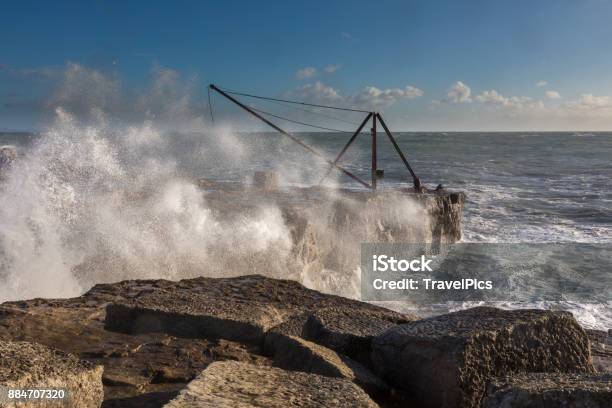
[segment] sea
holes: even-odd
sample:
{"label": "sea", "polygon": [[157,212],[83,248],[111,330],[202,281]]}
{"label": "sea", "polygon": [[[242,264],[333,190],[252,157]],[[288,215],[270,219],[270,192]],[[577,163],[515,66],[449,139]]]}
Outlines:
{"label": "sea", "polygon": [[[426,187],[433,189],[440,185],[449,190],[465,192],[466,196],[463,223],[463,243],[517,244],[563,244],[577,248],[570,268],[566,269],[563,278],[571,283],[592,279],[592,285],[602,287],[597,302],[582,302],[578,300],[517,302],[499,301],[501,307],[540,307],[571,311],[587,327],[605,330],[612,328],[612,259],[593,258],[588,252],[579,252],[591,245],[612,247],[612,133],[597,132],[400,132],[395,134],[398,143],[415,172]],[[182,174],[223,181],[242,181],[255,170],[282,168],[285,182],[296,185],[311,185],[319,182],[325,165],[317,158],[277,133],[225,132],[205,137],[195,133],[188,134],[165,132],[154,136],[165,140],[161,148],[149,149],[147,155],[170,155]],[[384,133],[378,133],[377,166],[385,172],[378,188],[391,189],[412,186],[412,178]],[[369,182],[371,157],[371,135],[363,132],[337,163]],[[350,133],[302,133],[295,135],[328,158],[334,158],[350,137]],[[0,145],[14,145],[26,155],[43,139],[53,137],[65,130],[40,134],[0,133]],[[332,171],[328,178],[346,188],[361,188],[357,183]],[[14,213],[0,211],[0,227],[6,227],[5,231],[0,231],[0,242],[8,240],[9,226],[13,232],[16,227],[1,218]],[[446,310],[456,310],[475,305],[479,302],[456,302],[445,305]],[[424,313],[441,312],[440,305],[423,309]],[[69,157],[100,160],[81,152]],[[134,144],[122,143],[122,149],[137,149]],[[598,270],[597,276],[585,274],[583,270]],[[79,143],[78,137],[71,136],[69,145]],[[4,190],[3,203],[12,202]],[[115,132],[110,144],[122,137]],[[146,132],[140,128],[139,137]],[[205,149],[211,154],[200,154]]]}

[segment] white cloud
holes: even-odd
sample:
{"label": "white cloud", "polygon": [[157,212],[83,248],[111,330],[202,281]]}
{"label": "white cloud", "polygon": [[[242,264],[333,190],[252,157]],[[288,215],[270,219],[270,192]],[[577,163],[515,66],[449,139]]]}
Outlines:
{"label": "white cloud", "polygon": [[536,83],[536,87],[544,87],[548,85],[547,81],[543,80],[541,80]]}
{"label": "white cloud", "polygon": [[341,32],[340,35],[344,38],[348,39],[352,39],[352,35],[350,33],[346,32]]}
{"label": "white cloud", "polygon": [[[544,101],[525,96],[520,96],[506,97],[495,90],[487,90],[474,97],[474,100],[479,103],[494,107],[502,112],[506,115],[514,117],[533,118],[546,122],[555,118],[570,118],[578,123],[582,123],[595,118],[607,120],[612,120],[612,96],[598,96],[591,94],[583,94],[577,99],[568,101],[558,106],[550,105],[546,105]],[[561,95],[556,91],[548,91],[544,94],[548,100],[556,100],[561,99]]]}
{"label": "white cloud", "polygon": [[297,71],[295,75],[297,79],[301,80],[314,77],[315,76],[317,72],[316,68],[312,67],[306,67]]}
{"label": "white cloud", "polygon": [[368,86],[357,94],[349,98],[353,105],[367,107],[380,107],[389,106],[395,103],[400,99],[413,99],[421,96],[425,93],[420,89],[413,86],[407,86],[404,88],[382,89],[372,86]]}
{"label": "white cloud", "polygon": [[347,106],[366,108],[378,108],[392,105],[401,99],[413,99],[421,96],[425,93],[420,89],[413,86],[407,86],[403,88],[380,89],[374,86],[365,87],[362,91],[352,95],[343,95],[337,90],[318,81],[314,83],[303,85],[290,94],[296,96],[304,100],[318,102],[335,103]]}
{"label": "white cloud", "polygon": [[339,70],[341,67],[341,65],[337,64],[333,64],[335,65],[329,65],[324,68],[324,71],[327,73],[332,74]]}
{"label": "white cloud", "polygon": [[452,85],[447,94],[447,100],[454,103],[471,102],[471,88],[459,80]]}
{"label": "white cloud", "polygon": [[334,102],[341,101],[343,98],[335,88],[326,85],[319,81],[317,81],[314,83],[305,85],[298,87],[296,91],[292,92],[293,95],[296,95],[301,98],[308,101],[321,102]]}
{"label": "white cloud", "polygon": [[582,94],[577,100],[569,101],[562,106],[562,109],[565,114],[571,116],[598,117],[605,117],[612,118],[612,97],[608,96],[596,96],[592,94]]}
{"label": "white cloud", "polygon": [[476,101],[482,103],[504,105],[508,103],[509,99],[503,96],[495,90],[487,90],[478,95],[475,97]]}
{"label": "white cloud", "polygon": [[495,90],[485,90],[474,98],[476,102],[481,103],[485,105],[494,106],[500,109],[503,109],[505,113],[515,116],[515,115],[520,114],[531,116],[541,113],[547,110],[542,101],[525,96],[518,96],[506,97],[497,91]]}
{"label": "white cloud", "polygon": [[609,107],[612,106],[612,97],[608,96],[595,96],[592,94],[583,94],[576,102],[582,106],[593,108]]}

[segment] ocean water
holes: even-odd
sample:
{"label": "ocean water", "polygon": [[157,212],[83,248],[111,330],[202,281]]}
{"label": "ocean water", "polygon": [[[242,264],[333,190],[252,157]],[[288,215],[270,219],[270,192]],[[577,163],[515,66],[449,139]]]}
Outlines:
{"label": "ocean water", "polygon": [[[439,183],[451,190],[464,191],[467,196],[464,215],[464,242],[501,243],[555,243],[612,244],[612,133],[539,133],[519,132],[507,133],[463,132],[459,133],[411,132],[395,134],[399,144],[424,186],[435,188]],[[243,181],[259,169],[281,168],[284,183],[306,185],[317,183],[325,169],[324,164],[275,133],[237,133],[227,137],[164,133],[155,135],[165,139],[164,150],[147,150],[148,155],[169,155],[176,166],[174,172],[191,177]],[[528,304],[523,303],[501,302],[502,307],[542,307],[572,311],[585,326],[603,329],[612,328],[612,299],[596,303],[534,301]],[[378,133],[378,167],[386,172],[379,188],[411,187],[412,180],[384,134]],[[363,133],[339,163],[369,182],[370,150],[370,135]],[[349,138],[351,134],[331,133],[299,133],[300,138],[332,159]],[[16,145],[26,155],[42,136],[18,134],[0,134],[0,145]],[[428,305],[419,311],[426,314],[469,307],[475,303],[449,303],[444,305]],[[604,271],[602,286],[612,282],[612,267],[610,259],[595,266]],[[346,187],[361,188],[356,183],[333,172],[330,179]],[[579,274],[568,271],[566,279],[589,279]],[[584,265],[592,261],[585,252]],[[201,155],[202,148],[210,153]],[[78,143],[78,136],[70,142]]]}
{"label": "ocean water", "polygon": [[[494,242],[498,243],[521,242],[563,242],[612,243],[612,133],[483,133],[479,132],[443,133],[418,133],[396,133],[398,142],[416,173],[424,184],[431,188],[441,184],[449,189],[467,193],[464,224],[464,240],[468,242]],[[380,187],[411,186],[412,180],[384,134],[378,134],[378,167],[384,169],[386,175]],[[363,134],[356,144],[357,154],[347,155],[346,167],[356,172],[369,182],[369,135]],[[339,151],[348,136],[335,134],[305,135],[304,139],[330,153]]]}

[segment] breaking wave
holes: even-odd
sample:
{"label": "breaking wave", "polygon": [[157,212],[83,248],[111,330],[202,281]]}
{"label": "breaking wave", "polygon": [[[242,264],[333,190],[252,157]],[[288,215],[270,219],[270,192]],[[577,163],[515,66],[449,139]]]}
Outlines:
{"label": "breaking wave", "polygon": [[175,161],[163,153],[166,144],[162,136],[150,122],[118,131],[101,122],[95,126],[83,126],[70,114],[58,108],[56,122],[23,157],[13,163],[1,187],[0,204],[0,280],[0,301],[36,297],[63,297],[77,295],[95,283],[131,278],[183,278],[202,273],[202,269],[213,270],[220,263],[219,254],[232,254],[243,257],[270,253],[270,267],[289,252],[291,244],[289,233],[278,208],[261,205],[247,215],[239,215],[230,220],[218,218],[208,206],[202,193],[193,182],[182,175]]}

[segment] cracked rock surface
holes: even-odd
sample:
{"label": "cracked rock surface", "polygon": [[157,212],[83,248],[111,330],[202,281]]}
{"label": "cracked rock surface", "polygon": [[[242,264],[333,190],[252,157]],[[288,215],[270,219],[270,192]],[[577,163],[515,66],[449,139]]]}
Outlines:
{"label": "cracked rock surface", "polygon": [[493,379],[488,388],[488,394],[482,404],[482,408],[556,408],[561,407],[584,408],[603,408],[610,407],[612,403],[612,374],[578,374],[558,373],[554,374],[530,373]]}
{"label": "cracked rock surface", "polygon": [[[175,282],[164,280],[140,280],[97,285],[81,297],[69,299],[35,299],[27,301],[9,302],[0,305],[0,340],[36,342],[77,356],[94,364],[103,366],[104,407],[160,407],[172,399],[214,361],[237,361],[260,367],[275,365],[289,367],[291,373],[312,371],[314,362],[328,378],[341,378],[357,384],[370,392],[384,390],[384,383],[367,369],[349,358],[314,342],[306,342],[301,336],[309,316],[317,310],[328,308],[350,309],[361,316],[371,314],[373,321],[385,316],[390,321],[407,322],[416,318],[365,303],[311,290],[296,282],[252,275],[233,278],[197,278]],[[276,355],[265,352],[264,347],[266,334],[290,329],[298,337],[285,345],[284,352]]]}
{"label": "cracked rock surface", "polygon": [[[518,380],[533,371],[538,372],[537,385],[565,381],[562,393],[571,388],[573,395],[610,397],[601,388],[608,378],[594,373],[592,360],[598,371],[607,364],[608,333],[583,330],[569,313],[534,310],[507,311],[482,307],[421,320],[417,316],[402,314],[366,303],[316,292],[293,281],[251,275],[232,278],[196,278],[176,282],[164,280],[139,280],[97,285],[84,295],[70,299],[37,299],[0,304],[0,342],[3,353],[10,348],[4,344],[24,344],[10,350],[34,354],[60,360],[28,366],[25,360],[0,358],[0,386],[23,377],[18,369],[30,370],[47,384],[53,383],[58,369],[65,378],[91,376],[79,383],[93,400],[80,402],[79,406],[136,407],[188,406],[195,400],[202,406],[286,406],[287,402],[302,406],[458,407],[479,407],[486,397],[490,408],[511,395],[529,395],[536,402],[540,391],[527,389],[528,381]],[[559,374],[583,376],[575,380]]]}
{"label": "cracked rock surface", "polygon": [[594,371],[591,361],[589,338],[570,313],[538,310],[517,310],[509,311],[487,307],[479,307],[462,311],[404,324],[391,328],[373,340],[373,360],[378,373],[390,383],[413,394],[416,401],[423,407],[478,407],[485,391],[486,384],[492,376],[524,372],[575,372],[590,373]]}
{"label": "cracked rock surface", "polygon": [[291,372],[272,367],[260,367],[238,362],[218,362],[212,364],[197,378],[193,381],[173,400],[167,404],[165,408],[190,408],[202,407],[219,408],[250,407],[273,408],[296,407],[310,408],[321,407],[351,407],[372,408],[379,407],[364,391],[346,379],[334,378],[300,372]]}
{"label": "cracked rock surface", "polygon": [[[102,367],[79,359],[73,355],[38,344],[19,341],[0,341],[0,386],[9,389],[63,389],[66,394],[66,399],[62,401],[64,407],[99,407],[103,399],[102,376]],[[43,407],[58,406],[56,401],[49,399],[37,401],[35,405]],[[5,400],[0,395],[0,408],[9,407],[15,405]]]}

